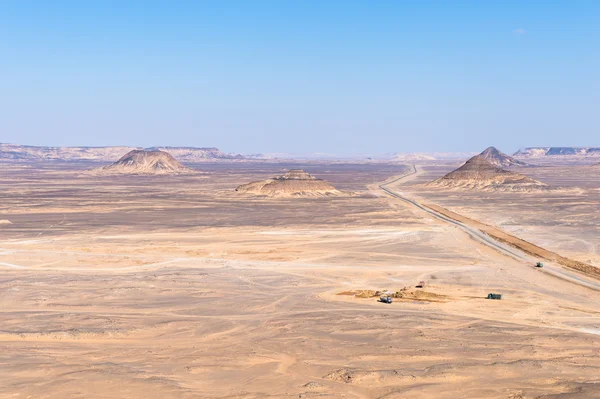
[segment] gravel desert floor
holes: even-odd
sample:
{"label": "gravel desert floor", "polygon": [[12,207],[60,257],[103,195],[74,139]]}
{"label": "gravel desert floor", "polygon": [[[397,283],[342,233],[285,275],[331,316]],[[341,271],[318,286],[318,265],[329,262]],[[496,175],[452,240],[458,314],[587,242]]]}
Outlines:
{"label": "gravel desert floor", "polygon": [[[467,233],[379,190],[379,183],[407,173],[411,165],[383,164],[329,164],[223,163],[191,165],[203,172],[188,176],[95,176],[83,173],[97,164],[56,162],[41,164],[1,164],[0,187],[0,398],[407,398],[600,398],[600,292],[535,269],[533,262],[511,258],[471,238]],[[430,163],[410,180],[394,183],[391,188],[495,226],[566,256],[600,267],[600,172],[588,173],[586,166],[518,167],[518,172],[563,189],[542,193],[499,193],[425,189],[420,183],[436,179],[459,165]],[[238,185],[278,175],[289,168],[300,168],[356,195],[330,198],[259,198],[234,192]],[[406,292],[391,304],[378,303],[375,292]],[[486,300],[487,293],[502,293],[503,300]],[[422,280],[425,288],[414,288]]]}

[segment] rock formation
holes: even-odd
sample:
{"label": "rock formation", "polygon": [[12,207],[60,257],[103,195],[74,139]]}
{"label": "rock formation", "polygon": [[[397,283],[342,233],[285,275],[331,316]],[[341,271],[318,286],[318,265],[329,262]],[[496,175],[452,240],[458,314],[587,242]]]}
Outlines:
{"label": "rock formation", "polygon": [[237,187],[236,191],[242,193],[262,196],[275,197],[314,197],[337,196],[347,194],[338,190],[326,181],[317,178],[301,170],[291,170],[281,176],[278,176],[270,179],[248,183]]}
{"label": "rock formation", "polygon": [[464,165],[427,185],[434,187],[460,188],[501,191],[532,191],[549,188],[546,184],[530,178],[524,175],[502,169],[491,164],[482,155],[477,155],[468,160]]}
{"label": "rock formation", "polygon": [[528,166],[525,162],[520,161],[498,150],[494,147],[489,147],[480,154],[486,161],[495,166],[502,168],[506,167],[517,166]]}
{"label": "rock formation", "polygon": [[179,174],[194,173],[194,170],[185,166],[180,163],[167,152],[159,151],[133,150],[126,154],[113,164],[98,168],[93,171],[97,174],[141,174],[145,175],[168,174]]}

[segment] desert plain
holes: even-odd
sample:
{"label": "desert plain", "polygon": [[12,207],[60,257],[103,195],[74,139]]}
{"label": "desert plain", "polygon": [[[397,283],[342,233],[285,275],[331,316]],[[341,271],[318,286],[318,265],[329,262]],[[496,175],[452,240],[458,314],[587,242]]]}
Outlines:
{"label": "desert plain", "polygon": [[[535,256],[511,257],[473,238],[467,232],[383,191],[380,185],[403,195],[437,205],[498,228],[569,258],[600,268],[600,169],[568,164],[520,167],[516,170],[560,189],[526,193],[441,189],[423,185],[460,166],[459,162],[427,162],[418,165],[391,163],[275,163],[225,162],[191,165],[202,173],[171,176],[101,176],[86,174],[93,162],[5,163],[0,168],[0,398],[407,398],[600,398],[600,326],[599,279],[549,262],[544,269],[535,268]],[[235,193],[237,185],[269,178],[290,169],[302,169],[353,195],[316,198],[262,198]],[[375,292],[405,292],[391,304],[380,303]],[[567,279],[550,271],[563,269],[576,279]],[[502,293],[503,300],[486,300],[487,293]],[[414,288],[422,280],[425,288]]]}

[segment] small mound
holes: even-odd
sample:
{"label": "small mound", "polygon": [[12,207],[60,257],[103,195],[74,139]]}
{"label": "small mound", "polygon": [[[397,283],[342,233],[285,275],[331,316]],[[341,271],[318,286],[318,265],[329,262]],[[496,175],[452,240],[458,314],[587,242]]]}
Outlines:
{"label": "small mound", "polygon": [[105,175],[118,174],[154,175],[161,174],[185,174],[194,173],[194,170],[185,166],[180,163],[167,152],[156,150],[151,151],[141,150],[133,150],[123,156],[115,163],[91,171],[97,174],[107,174]]}
{"label": "small mound", "polygon": [[327,182],[317,178],[301,170],[291,170],[281,176],[278,176],[270,179],[248,183],[237,187],[236,191],[241,193],[248,194],[271,197],[314,197],[339,196],[347,194],[340,191]]}
{"label": "small mound", "polygon": [[302,386],[302,387],[311,389],[315,389],[320,388],[324,386],[322,383],[313,381],[309,381],[309,382],[303,385]]}
{"label": "small mound", "polygon": [[498,150],[494,147],[489,147],[481,153],[479,155],[488,162],[493,165],[501,168],[505,167],[520,166],[528,166],[525,162],[520,161]]}
{"label": "small mound", "polygon": [[468,160],[464,165],[452,172],[428,184],[428,186],[436,187],[459,188],[499,191],[522,191],[520,192],[533,191],[550,188],[545,184],[530,178],[524,175],[509,171],[504,170],[491,164],[484,158],[480,154]]}
{"label": "small mound", "polygon": [[342,383],[361,385],[365,386],[382,385],[397,383],[401,381],[414,381],[417,377],[414,375],[401,370],[392,369],[380,370],[371,370],[348,368],[341,368],[333,371],[323,377],[323,379]]}
{"label": "small mound", "polygon": [[2,219],[1,221],[0,219],[0,224],[11,224],[13,223],[8,220],[4,219]]}

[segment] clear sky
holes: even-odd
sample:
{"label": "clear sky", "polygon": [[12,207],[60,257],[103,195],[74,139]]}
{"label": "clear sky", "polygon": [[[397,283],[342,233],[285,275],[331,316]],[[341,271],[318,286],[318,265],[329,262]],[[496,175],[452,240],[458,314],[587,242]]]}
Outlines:
{"label": "clear sky", "polygon": [[0,0],[0,142],[40,145],[163,145],[216,146],[227,152],[267,152],[352,154],[415,151],[478,151],[492,144],[508,152],[525,146],[600,145],[600,1],[509,1],[368,1],[252,0],[183,1],[50,1]]}

